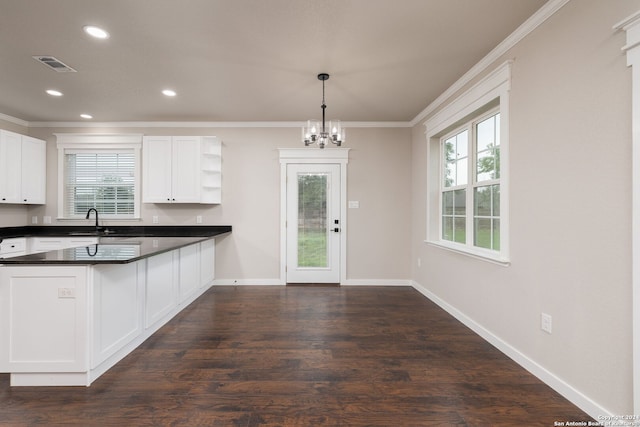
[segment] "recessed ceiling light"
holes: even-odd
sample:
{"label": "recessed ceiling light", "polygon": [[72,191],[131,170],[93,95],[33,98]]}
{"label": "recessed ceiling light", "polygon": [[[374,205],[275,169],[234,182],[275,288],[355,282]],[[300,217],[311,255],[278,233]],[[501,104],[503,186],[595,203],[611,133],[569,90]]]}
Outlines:
{"label": "recessed ceiling light", "polygon": [[47,92],[46,93],[52,96],[59,97],[63,95],[61,91],[50,89],[45,91]]}
{"label": "recessed ceiling light", "polygon": [[168,97],[174,97],[178,94],[173,90],[170,89],[166,89],[162,91],[163,94]]}
{"label": "recessed ceiling light", "polygon": [[83,27],[83,29],[86,33],[95,38],[102,39],[106,39],[110,36],[108,32],[101,28],[94,26],[90,26],[88,25]]}
{"label": "recessed ceiling light", "polygon": [[80,114],[80,117],[84,119],[92,119],[93,117],[92,115],[83,113],[84,114]]}

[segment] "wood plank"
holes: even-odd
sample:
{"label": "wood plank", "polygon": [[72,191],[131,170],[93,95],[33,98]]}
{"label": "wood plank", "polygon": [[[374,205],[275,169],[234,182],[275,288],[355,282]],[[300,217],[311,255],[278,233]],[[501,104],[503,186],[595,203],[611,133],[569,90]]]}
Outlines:
{"label": "wood plank", "polygon": [[230,287],[212,288],[112,369],[99,378],[91,387],[9,387],[8,375],[0,375],[0,425],[134,425],[283,426],[345,425],[354,426],[507,425],[550,426],[556,421],[588,421],[592,419],[431,302],[409,287]]}

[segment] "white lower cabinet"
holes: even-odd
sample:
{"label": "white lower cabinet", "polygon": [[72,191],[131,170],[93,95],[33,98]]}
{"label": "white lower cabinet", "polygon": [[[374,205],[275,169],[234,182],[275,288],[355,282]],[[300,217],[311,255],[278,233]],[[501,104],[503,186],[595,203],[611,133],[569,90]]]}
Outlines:
{"label": "white lower cabinet", "polygon": [[200,243],[200,280],[201,286],[205,286],[213,282],[215,275],[215,239],[211,239]]}
{"label": "white lower cabinet", "polygon": [[145,260],[129,264],[99,265],[94,267],[93,280],[93,354],[91,368],[95,368],[140,335],[142,331],[143,296],[143,288],[145,284],[144,267]]}
{"label": "white lower cabinet", "polygon": [[87,337],[88,333],[87,290],[87,266],[37,266],[25,267],[5,266],[0,268],[0,372],[12,372],[11,385],[74,385],[83,380],[81,373],[88,371]]}
{"label": "white lower cabinet", "polygon": [[180,249],[179,250],[179,302],[181,303],[192,297],[195,292],[200,288],[200,270],[199,245],[191,245]]}
{"label": "white lower cabinet", "polygon": [[88,385],[123,358],[206,290],[213,282],[214,240],[205,241],[128,264],[110,264],[86,266],[6,265],[0,267],[0,372],[11,373],[11,385],[48,386]]}
{"label": "white lower cabinet", "polygon": [[172,251],[148,259],[146,265],[147,270],[146,277],[146,291],[145,300],[146,304],[145,313],[145,328],[151,327],[169,314],[177,305],[178,283],[179,279],[177,275],[178,271],[175,257],[180,254],[176,251]]}

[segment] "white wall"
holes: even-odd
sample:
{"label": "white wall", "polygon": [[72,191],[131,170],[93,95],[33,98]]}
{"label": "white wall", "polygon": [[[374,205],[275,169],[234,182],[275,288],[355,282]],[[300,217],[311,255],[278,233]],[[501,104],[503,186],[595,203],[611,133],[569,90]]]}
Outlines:
{"label": "white wall", "polygon": [[[220,238],[217,250],[216,273],[217,279],[256,283],[280,280],[280,168],[278,148],[301,147],[299,128],[30,128],[30,135],[47,140],[47,204],[43,207],[31,207],[23,222],[37,215],[41,224],[43,215],[51,216],[54,224],[86,224],[86,221],[57,221],[57,153],[54,133],[141,133],[147,135],[216,135],[223,141],[223,199],[220,205],[182,205],[142,204],[142,221],[131,224],[151,224],[153,215],[158,215],[160,224],[196,225],[196,215],[202,215],[204,224],[234,226],[231,235]],[[410,278],[409,260],[410,256],[410,172],[408,167],[411,147],[410,128],[353,128],[348,130],[349,142],[345,145],[351,149],[348,167],[348,199],[360,201],[360,208],[348,210],[347,279],[354,281],[375,279],[395,283],[407,283]]]}
{"label": "white wall", "polygon": [[[488,71],[507,59],[514,59],[510,103],[510,164],[511,266],[505,267],[453,253],[425,244],[426,142],[422,122],[413,129],[412,166],[413,258],[412,277],[420,285],[501,341],[557,379],[577,401],[617,414],[632,414],[631,257],[630,249],[631,201],[631,147],[630,72],[620,49],[624,44],[624,34],[614,32],[611,26],[638,10],[638,1],[615,1],[581,0],[571,2],[497,61]],[[553,335],[540,331],[540,312],[553,315]],[[417,267],[417,257],[422,259],[422,268]]]}

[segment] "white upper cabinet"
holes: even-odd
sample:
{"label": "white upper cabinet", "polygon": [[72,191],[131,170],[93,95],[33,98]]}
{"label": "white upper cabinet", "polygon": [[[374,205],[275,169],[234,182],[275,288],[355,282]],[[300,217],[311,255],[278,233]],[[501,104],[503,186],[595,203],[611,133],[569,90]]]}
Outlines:
{"label": "white upper cabinet", "polygon": [[42,140],[0,129],[0,203],[29,204],[44,204],[46,196],[46,143]]}
{"label": "white upper cabinet", "polygon": [[22,136],[22,169],[21,173],[22,187],[22,203],[35,204],[45,204],[46,196],[46,143],[42,140],[27,136]]}
{"label": "white upper cabinet", "polygon": [[213,204],[221,202],[221,144],[216,137],[188,136],[145,136],[143,140],[143,203],[202,203]]}

